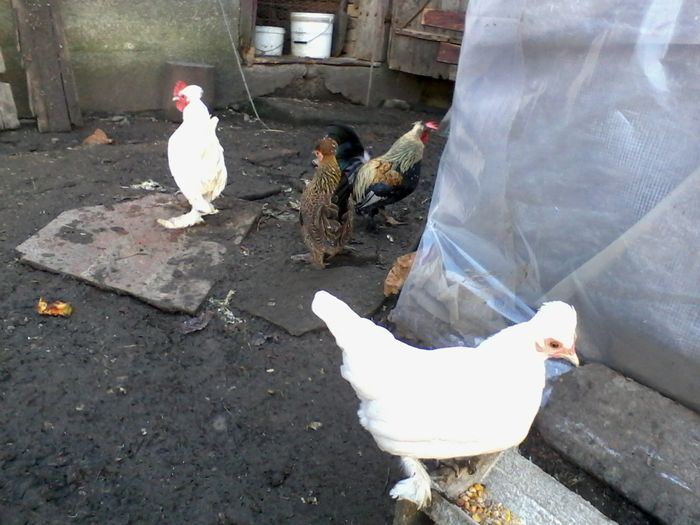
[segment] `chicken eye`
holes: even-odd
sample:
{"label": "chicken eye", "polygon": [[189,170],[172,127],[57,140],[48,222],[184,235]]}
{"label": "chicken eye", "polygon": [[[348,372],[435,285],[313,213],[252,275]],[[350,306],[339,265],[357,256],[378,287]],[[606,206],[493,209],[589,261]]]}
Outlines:
{"label": "chicken eye", "polygon": [[560,343],[556,341],[550,341],[549,346],[552,348],[557,349],[561,347],[561,343]]}

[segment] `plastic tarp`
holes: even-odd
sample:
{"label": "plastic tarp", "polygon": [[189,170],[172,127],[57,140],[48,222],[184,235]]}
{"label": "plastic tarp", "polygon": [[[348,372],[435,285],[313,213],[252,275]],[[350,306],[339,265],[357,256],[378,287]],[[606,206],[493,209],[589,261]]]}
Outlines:
{"label": "plastic tarp", "polygon": [[573,3],[537,0],[471,0],[468,7],[451,117],[450,134],[440,164],[429,217],[414,266],[392,316],[397,326],[432,344],[475,343],[511,322],[526,320],[545,299],[562,299],[576,306],[579,316],[577,349],[584,360],[602,362],[700,412],[700,75],[700,2],[677,0],[579,0]]}

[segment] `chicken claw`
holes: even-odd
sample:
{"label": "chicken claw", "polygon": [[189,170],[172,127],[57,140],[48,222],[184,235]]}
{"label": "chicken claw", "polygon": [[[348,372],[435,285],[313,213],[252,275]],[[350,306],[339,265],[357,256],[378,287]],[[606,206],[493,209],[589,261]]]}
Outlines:
{"label": "chicken claw", "polygon": [[192,210],[185,214],[167,219],[157,219],[157,222],[162,226],[168,229],[180,229],[204,222],[200,213],[195,210]]}
{"label": "chicken claw", "polygon": [[381,214],[382,214],[384,219],[386,223],[392,226],[404,225],[408,223],[407,222],[401,221],[388,214],[388,213],[382,210]]}

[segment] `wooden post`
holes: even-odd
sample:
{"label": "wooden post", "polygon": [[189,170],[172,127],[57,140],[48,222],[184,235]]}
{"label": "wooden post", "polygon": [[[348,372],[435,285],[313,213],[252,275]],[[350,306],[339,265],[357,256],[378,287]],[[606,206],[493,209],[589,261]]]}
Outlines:
{"label": "wooden post", "polygon": [[[19,127],[19,121],[17,117],[17,113],[10,85],[0,81],[0,130],[5,129],[15,129]],[[5,64],[1,49],[0,51],[0,73],[5,73]]]}
{"label": "wooden post", "polygon": [[19,44],[26,73],[30,107],[36,117],[39,132],[69,131],[73,125],[82,125],[82,117],[78,102],[78,96],[63,29],[59,0],[11,0],[15,13]]}
{"label": "wooden post", "polygon": [[240,0],[239,30],[239,50],[247,66],[253,64],[255,57],[254,40],[255,29],[257,14],[257,0]]}
{"label": "wooden post", "polygon": [[390,12],[389,0],[368,0],[359,15],[357,27],[357,39],[354,50],[354,57],[362,60],[383,61],[386,53],[386,47],[388,38],[385,21]]}

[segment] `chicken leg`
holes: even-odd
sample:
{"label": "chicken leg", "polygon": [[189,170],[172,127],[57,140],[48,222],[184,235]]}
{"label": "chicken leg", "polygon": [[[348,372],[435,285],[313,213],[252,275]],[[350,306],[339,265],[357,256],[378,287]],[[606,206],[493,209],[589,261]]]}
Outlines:
{"label": "chicken leg", "polygon": [[391,496],[396,499],[404,499],[414,502],[419,509],[423,508],[431,502],[431,493],[432,481],[425,467],[420,460],[409,457],[402,457],[401,459],[403,470],[409,477],[400,481],[394,486],[390,492]]}

